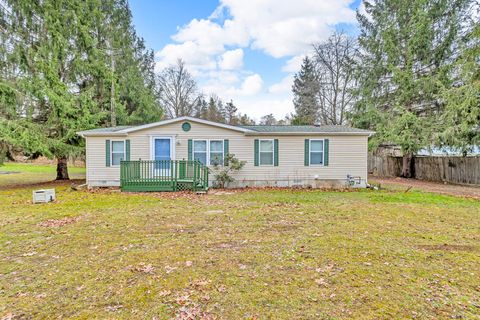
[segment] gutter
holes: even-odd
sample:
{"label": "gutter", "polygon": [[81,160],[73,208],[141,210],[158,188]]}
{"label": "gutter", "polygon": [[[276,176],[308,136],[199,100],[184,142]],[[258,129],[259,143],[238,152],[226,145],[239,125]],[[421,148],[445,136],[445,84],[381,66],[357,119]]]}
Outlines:
{"label": "gutter", "polygon": [[374,132],[247,132],[243,134],[246,136],[311,136],[313,135],[324,136],[371,136],[376,133]]}
{"label": "gutter", "polygon": [[128,136],[128,134],[126,133],[110,132],[89,133],[84,131],[79,131],[81,132],[76,132],[76,134],[84,138],[87,137],[98,137],[119,136]]}

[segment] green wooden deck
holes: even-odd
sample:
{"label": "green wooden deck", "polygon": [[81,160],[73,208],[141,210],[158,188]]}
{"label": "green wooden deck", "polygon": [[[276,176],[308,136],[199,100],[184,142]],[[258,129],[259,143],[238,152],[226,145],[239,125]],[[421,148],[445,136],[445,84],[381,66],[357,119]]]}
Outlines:
{"label": "green wooden deck", "polygon": [[122,161],[120,175],[121,191],[145,192],[168,191],[182,191],[186,190],[199,191],[208,191],[208,177],[209,175],[208,168],[198,161],[176,160],[169,160],[151,161],[139,160],[137,161]]}

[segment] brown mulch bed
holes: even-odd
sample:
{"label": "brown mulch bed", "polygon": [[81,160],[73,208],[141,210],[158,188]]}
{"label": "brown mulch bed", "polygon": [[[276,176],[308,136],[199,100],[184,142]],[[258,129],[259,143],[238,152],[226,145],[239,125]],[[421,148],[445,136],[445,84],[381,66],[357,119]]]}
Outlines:
{"label": "brown mulch bed", "polygon": [[425,181],[414,179],[408,179],[396,177],[397,178],[385,178],[371,177],[369,181],[370,183],[383,185],[384,186],[392,186],[406,188],[404,189],[411,188],[418,189],[424,191],[448,195],[458,196],[463,197],[476,199],[480,200],[480,186],[470,186],[447,184],[442,183]]}

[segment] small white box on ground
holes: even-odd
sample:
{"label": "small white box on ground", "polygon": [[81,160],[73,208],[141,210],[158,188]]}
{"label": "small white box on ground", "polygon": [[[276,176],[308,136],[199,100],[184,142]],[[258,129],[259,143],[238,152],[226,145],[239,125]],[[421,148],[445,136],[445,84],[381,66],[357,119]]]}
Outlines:
{"label": "small white box on ground", "polygon": [[46,189],[42,190],[39,190],[33,191],[33,203],[45,203],[50,202],[55,200],[55,189]]}

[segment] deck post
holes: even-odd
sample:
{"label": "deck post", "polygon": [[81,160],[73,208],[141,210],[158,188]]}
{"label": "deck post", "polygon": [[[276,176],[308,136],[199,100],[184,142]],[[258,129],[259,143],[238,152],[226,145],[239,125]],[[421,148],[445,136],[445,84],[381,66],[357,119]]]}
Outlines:
{"label": "deck post", "polygon": [[197,163],[195,160],[193,163],[193,183],[192,187],[193,191],[196,191],[196,185],[197,181],[196,183],[197,177]]}

